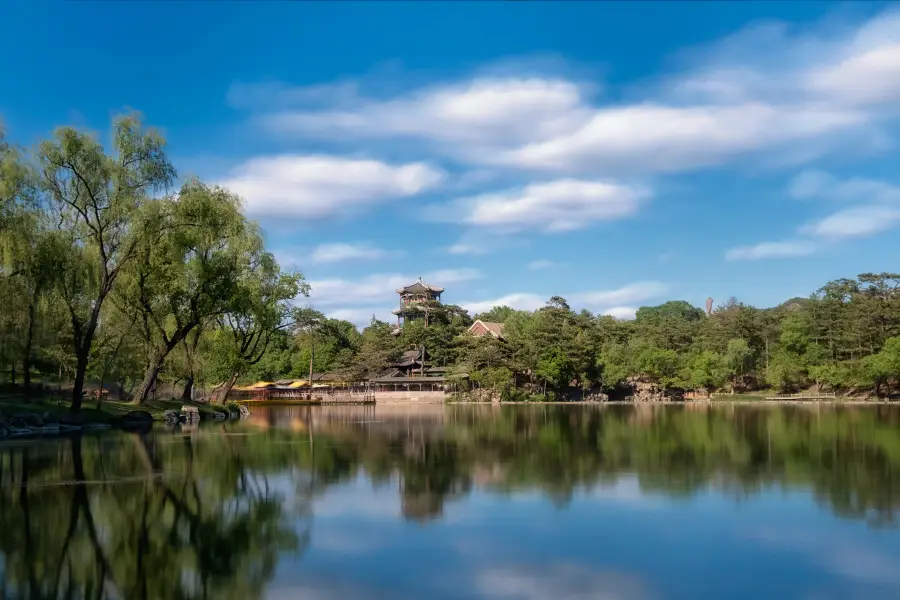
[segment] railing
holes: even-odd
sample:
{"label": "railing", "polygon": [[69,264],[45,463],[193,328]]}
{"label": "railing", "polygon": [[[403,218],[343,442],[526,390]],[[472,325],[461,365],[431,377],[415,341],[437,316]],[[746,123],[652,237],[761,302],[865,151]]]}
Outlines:
{"label": "railing", "polygon": [[232,398],[239,401],[262,402],[268,401],[277,402],[288,402],[326,404],[354,404],[371,403],[375,401],[374,390],[342,391],[327,392],[319,390],[307,390],[299,388],[294,390],[275,390],[267,389],[255,391],[241,391]]}
{"label": "railing", "polygon": [[831,393],[823,393],[808,393],[786,394],[766,397],[766,400],[803,400],[826,399],[833,399],[837,398],[837,394],[833,392]]}

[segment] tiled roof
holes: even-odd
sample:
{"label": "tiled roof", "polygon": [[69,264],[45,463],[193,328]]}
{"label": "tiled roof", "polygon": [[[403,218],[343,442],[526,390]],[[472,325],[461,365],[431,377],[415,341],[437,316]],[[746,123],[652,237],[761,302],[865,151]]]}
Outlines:
{"label": "tiled roof", "polygon": [[470,332],[480,323],[483,327],[489,331],[494,337],[499,338],[503,338],[504,324],[502,323],[488,322],[477,320],[473,324],[469,329]]}
{"label": "tiled roof", "polygon": [[420,277],[417,282],[405,287],[396,289],[396,293],[400,294],[430,292],[440,293],[444,291],[444,289],[436,286],[433,286],[423,281],[421,277]]}

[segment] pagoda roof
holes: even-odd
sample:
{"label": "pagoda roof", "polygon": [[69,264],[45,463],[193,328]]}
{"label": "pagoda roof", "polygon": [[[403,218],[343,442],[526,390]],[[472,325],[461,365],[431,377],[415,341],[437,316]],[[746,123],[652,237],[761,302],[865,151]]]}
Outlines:
{"label": "pagoda roof", "polygon": [[444,289],[436,286],[431,285],[423,281],[421,277],[416,282],[408,286],[396,289],[397,294],[403,294],[427,292],[443,293]]}

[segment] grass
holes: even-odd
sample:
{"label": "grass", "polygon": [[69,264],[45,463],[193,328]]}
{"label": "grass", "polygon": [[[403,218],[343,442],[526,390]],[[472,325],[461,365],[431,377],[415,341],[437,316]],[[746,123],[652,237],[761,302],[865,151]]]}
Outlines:
{"label": "grass", "polygon": [[41,414],[48,413],[53,416],[66,417],[70,419],[88,423],[110,423],[129,412],[137,410],[149,412],[157,420],[162,420],[163,413],[167,410],[181,411],[181,407],[186,404],[197,407],[202,418],[210,418],[215,413],[219,412],[227,415],[230,409],[234,412],[229,405],[215,406],[172,399],[168,400],[152,400],[140,405],[108,399],[104,399],[98,408],[96,400],[89,398],[83,401],[81,409],[75,414],[71,413],[70,408],[71,403],[68,397],[62,397],[55,395],[39,394],[28,396],[20,393],[0,392],[0,413],[7,415],[26,412]]}

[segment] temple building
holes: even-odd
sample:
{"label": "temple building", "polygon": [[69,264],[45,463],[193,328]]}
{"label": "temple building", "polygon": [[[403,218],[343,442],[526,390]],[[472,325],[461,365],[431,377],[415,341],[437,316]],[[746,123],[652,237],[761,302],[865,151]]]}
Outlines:
{"label": "temple building", "polygon": [[395,290],[400,296],[400,307],[391,312],[398,317],[394,333],[398,334],[400,329],[405,323],[419,319],[424,319],[427,327],[427,312],[422,305],[427,302],[440,302],[440,297],[444,289],[425,283],[420,276],[418,281],[408,286]]}
{"label": "temple building", "polygon": [[[443,395],[447,382],[448,368],[434,365],[428,358],[425,346],[405,351],[399,361],[389,366],[388,370],[368,380],[377,394],[406,393],[430,393]],[[421,277],[415,283],[396,290],[400,297],[400,306],[392,312],[398,318],[392,334],[399,335],[403,326],[407,323],[422,319],[427,327],[429,318],[428,303],[440,303],[441,295],[444,289],[424,282]]]}
{"label": "temple building", "polygon": [[505,340],[503,333],[504,329],[504,324],[502,323],[489,322],[480,320],[476,320],[470,327],[468,330],[468,334],[478,337],[489,335],[501,340]]}

